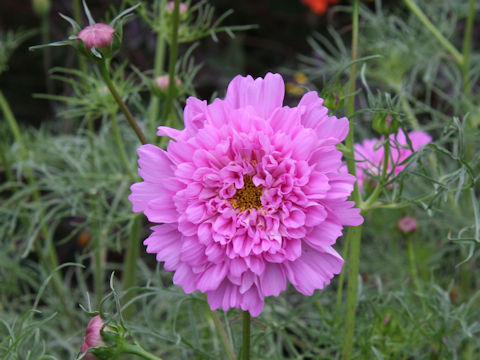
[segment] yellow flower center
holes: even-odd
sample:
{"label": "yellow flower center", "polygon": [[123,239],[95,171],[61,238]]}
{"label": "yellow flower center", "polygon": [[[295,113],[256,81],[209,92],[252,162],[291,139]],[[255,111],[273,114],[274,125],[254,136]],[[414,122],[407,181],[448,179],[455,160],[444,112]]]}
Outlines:
{"label": "yellow flower center", "polygon": [[252,176],[246,175],[244,177],[244,185],[241,189],[237,189],[235,195],[230,200],[232,207],[240,212],[254,208],[259,210],[262,206],[261,200],[262,192],[262,186],[255,186],[252,180]]}

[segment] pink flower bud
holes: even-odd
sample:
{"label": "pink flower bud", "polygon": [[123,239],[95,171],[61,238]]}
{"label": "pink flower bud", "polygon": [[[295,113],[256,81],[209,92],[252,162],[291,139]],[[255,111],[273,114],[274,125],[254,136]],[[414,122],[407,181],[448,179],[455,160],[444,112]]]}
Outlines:
{"label": "pink flower bud", "polygon": [[[166,90],[168,88],[169,84],[169,76],[167,75],[163,75],[156,78],[155,79],[155,83],[158,88],[162,90]],[[182,81],[177,77],[175,77],[175,82],[177,86],[178,86],[182,84]]]}
{"label": "pink flower bud", "polygon": [[[100,332],[103,325],[103,321],[99,315],[97,315],[91,319],[88,325],[84,341],[81,348],[81,352],[84,353],[89,349],[93,347],[104,346],[105,344],[102,339]],[[90,360],[96,360],[95,355],[88,353],[83,359]]]}
{"label": "pink flower bud", "polygon": [[109,25],[101,23],[96,23],[96,24],[88,26],[81,31],[78,36],[86,45],[87,49],[91,49],[93,47],[100,48],[104,48],[110,46],[113,40],[114,36],[115,29]]}
{"label": "pink flower bud", "polygon": [[[170,1],[165,5],[165,9],[168,13],[172,13],[174,11],[174,7],[175,5],[174,1]],[[188,7],[185,3],[181,2],[179,5],[179,12],[180,14],[184,14],[187,12],[188,8]]]}
{"label": "pink flower bud", "polygon": [[416,219],[412,217],[408,216],[404,216],[398,220],[397,225],[398,229],[402,232],[406,234],[412,233],[413,232],[417,229],[418,225],[418,223]]}

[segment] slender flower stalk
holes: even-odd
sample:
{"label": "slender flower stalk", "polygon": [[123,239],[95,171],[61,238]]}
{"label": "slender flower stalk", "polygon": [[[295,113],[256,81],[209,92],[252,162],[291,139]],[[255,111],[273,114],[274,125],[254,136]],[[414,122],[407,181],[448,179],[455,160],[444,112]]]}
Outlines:
{"label": "slender flower stalk", "polygon": [[115,142],[119,153],[120,159],[129,177],[133,179],[135,176],[129,165],[127,154],[125,150],[125,148],[118,126],[118,121],[116,116],[116,112],[111,114],[113,115],[111,117],[112,121],[112,129],[114,137]]}
{"label": "slender flower stalk", "polygon": [[210,313],[212,317],[217,333],[224,348],[228,359],[231,360],[236,360],[232,344],[229,340],[226,332],[218,315],[218,312],[214,311],[211,311]]}
{"label": "slender flower stalk", "polygon": [[103,60],[99,62],[100,69],[105,82],[110,91],[130,125],[135,132],[142,144],[147,144],[148,141],[129,110],[126,105],[121,98],[112,81],[110,75],[108,67],[108,60]]}
{"label": "slender flower stalk", "polygon": [[178,29],[180,13],[179,8],[180,4],[180,0],[175,0],[173,12],[172,17],[172,23],[170,43],[169,72],[169,79],[168,96],[166,102],[165,109],[163,115],[163,119],[167,120],[167,125],[174,125],[169,123],[170,115],[173,109],[173,103],[176,91],[175,70],[175,65],[177,60],[178,48]]}
{"label": "slender flower stalk", "polygon": [[470,0],[467,20],[465,30],[462,49],[462,53],[464,61],[462,66],[463,84],[463,89],[468,96],[470,92],[470,81],[469,77],[470,63],[470,57],[471,47],[473,28],[475,13],[475,4],[476,0]]}
{"label": "slender flower stalk", "polygon": [[250,331],[251,319],[250,314],[248,311],[244,311],[243,314],[243,324],[242,345],[242,359],[245,360],[249,360],[250,358]]}
{"label": "slender flower stalk", "polygon": [[[362,230],[361,226],[349,227],[346,237],[346,244],[350,246],[349,250],[344,250],[349,252],[348,267],[347,300],[347,304],[345,326],[345,334],[342,349],[342,359],[347,360],[351,358],[351,354],[353,347],[353,340],[357,302],[357,296],[359,265],[361,234]],[[356,168],[354,154],[354,123],[353,116],[355,108],[355,95],[357,68],[356,61],[358,57],[359,7],[359,0],[353,0],[352,27],[352,63],[350,77],[349,95],[347,106],[347,115],[349,119],[349,132],[345,142],[350,154],[347,158],[347,162],[348,172],[356,177]],[[355,182],[352,197],[356,204],[361,204],[362,201],[358,183],[359,182]]]}
{"label": "slender flower stalk", "polygon": [[432,34],[440,43],[444,48],[447,51],[452,55],[459,66],[463,68],[465,61],[464,56],[452,45],[450,41],[443,36],[437,28],[427,17],[423,12],[416,4],[413,0],[403,0],[407,6],[417,17]]}

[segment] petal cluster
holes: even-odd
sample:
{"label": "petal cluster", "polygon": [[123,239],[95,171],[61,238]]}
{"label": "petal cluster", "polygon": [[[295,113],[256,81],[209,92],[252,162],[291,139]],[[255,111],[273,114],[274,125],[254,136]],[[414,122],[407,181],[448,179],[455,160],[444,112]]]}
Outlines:
{"label": "petal cluster", "polygon": [[84,42],[87,49],[91,49],[93,47],[100,48],[104,48],[110,46],[114,38],[115,29],[111,26],[106,24],[101,23],[97,23],[86,27],[78,33],[78,37]]}
{"label": "petal cluster", "polygon": [[[432,138],[425,131],[413,131],[408,134],[408,139],[410,140],[411,148],[404,133],[401,129],[397,134],[393,134],[389,136],[390,148],[391,155],[390,157],[387,172],[396,176],[407,166],[403,162],[416,151],[421,147],[431,142]],[[382,165],[384,160],[384,148],[382,145],[383,139],[374,138],[365,140],[360,144],[354,144],[358,183],[362,189],[365,181],[371,176],[377,176],[380,174]]]}
{"label": "petal cluster", "polygon": [[157,135],[172,137],[166,151],[150,144],[139,147],[139,173],[144,181],[132,185],[130,198],[135,212],[143,212],[151,222],[164,224],[152,227],[153,233],[145,242],[148,253],[155,253],[158,261],[163,262],[166,270],[175,271],[173,281],[188,293],[198,290],[207,294],[211,309],[241,308],[256,316],[262,312],[265,296],[277,296],[286,288],[287,280],[302,294],[309,295],[328,284],[333,276],[341,271],[343,260],[332,247],[345,225],[358,225],[364,221],[357,209],[353,208],[354,202],[346,201],[353,189],[354,177],[340,172],[342,154],[335,148],[348,134],[348,119],[328,116],[328,110],[315,92],[305,94],[297,107],[283,106],[284,82],[280,75],[268,73],[264,79],[238,76],[231,81],[224,100],[216,99],[212,104],[190,97],[184,111],[185,129],[181,131],[160,126]]}
{"label": "petal cluster", "polygon": [[[103,326],[103,321],[99,315],[97,315],[91,319],[87,327],[86,335],[85,336],[84,341],[81,348],[81,352],[84,353],[89,349],[94,347],[103,346],[105,345],[102,339],[100,331]],[[84,358],[87,360],[95,360],[98,358],[94,354],[88,353]]]}

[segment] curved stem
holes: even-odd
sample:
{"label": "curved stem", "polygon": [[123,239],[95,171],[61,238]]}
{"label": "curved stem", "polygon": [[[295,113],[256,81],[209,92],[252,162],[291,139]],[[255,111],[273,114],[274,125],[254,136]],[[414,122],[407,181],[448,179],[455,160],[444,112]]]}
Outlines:
{"label": "curved stem", "polygon": [[126,344],[122,346],[121,351],[123,353],[136,355],[143,358],[147,360],[162,360],[162,359],[149,352],[148,352],[139,346],[135,345]]}
{"label": "curved stem", "polygon": [[444,48],[447,51],[452,55],[459,66],[463,68],[465,60],[464,57],[440,32],[436,27],[426,16],[423,12],[416,4],[413,0],[404,0],[407,6],[417,17],[440,43]]}
{"label": "curved stem", "polygon": [[127,119],[127,120],[141,142],[143,144],[147,144],[148,142],[145,136],[135,120],[133,116],[121,98],[116,89],[111,79],[109,72],[107,61],[103,60],[98,63],[103,77],[106,84],[117,103]]}
{"label": "curved stem", "polygon": [[248,311],[244,311],[243,314],[243,321],[242,342],[242,359],[245,360],[249,360],[250,358],[250,329],[251,319],[250,315]]}

